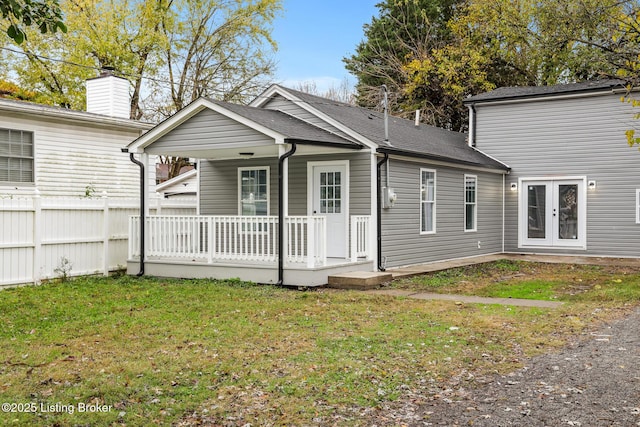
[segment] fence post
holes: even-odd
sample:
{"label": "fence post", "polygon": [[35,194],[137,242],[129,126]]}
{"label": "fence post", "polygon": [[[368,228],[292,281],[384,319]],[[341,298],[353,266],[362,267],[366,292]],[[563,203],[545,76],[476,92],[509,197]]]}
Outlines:
{"label": "fence post", "polygon": [[355,216],[350,216],[349,220],[350,224],[350,242],[351,262],[357,262],[358,240],[358,222]]}
{"label": "fence post", "polygon": [[103,205],[103,275],[108,276],[110,271],[109,264],[109,246],[110,240],[109,203],[107,192],[103,191],[102,195]]}
{"label": "fence post", "polygon": [[316,238],[321,238],[318,236],[316,236],[317,230],[316,222],[314,216],[309,216],[306,218],[307,226],[307,268],[314,268],[316,263],[316,255],[315,251],[316,247]]}
{"label": "fence post", "polygon": [[41,198],[39,190],[37,188],[32,199],[33,203],[33,272],[32,277],[34,285],[40,283],[41,277],[42,245],[42,213]]}

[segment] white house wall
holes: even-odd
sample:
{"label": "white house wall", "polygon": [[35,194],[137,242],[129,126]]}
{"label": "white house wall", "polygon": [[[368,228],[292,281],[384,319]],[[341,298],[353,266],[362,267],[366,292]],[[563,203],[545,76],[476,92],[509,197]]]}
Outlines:
{"label": "white house wall", "polygon": [[[477,120],[476,144],[478,149],[501,160],[513,169],[507,178],[505,250],[511,252],[532,252],[637,257],[640,252],[640,224],[636,224],[636,189],[640,189],[640,154],[636,148],[628,148],[624,130],[637,128],[639,122],[632,120],[632,107],[620,101],[620,95],[606,95],[544,101],[510,103],[501,105],[483,104],[476,106]],[[529,249],[518,247],[518,199],[521,189],[510,191],[511,183],[517,183],[519,178],[542,177],[584,176],[589,181],[596,181],[596,189],[587,191],[587,232],[586,249]]]}
{"label": "white house wall", "polygon": [[[84,124],[78,121],[67,121],[3,112],[0,118],[0,128],[30,131],[34,133],[34,173],[35,185],[17,185],[9,186],[0,184],[0,191],[6,194],[31,194],[36,187],[43,196],[81,197],[89,190],[98,197],[105,190],[109,197],[137,197],[139,193],[139,168],[130,161],[128,154],[120,152],[122,148],[140,135],[139,129],[123,130],[92,123]],[[152,184],[152,192],[155,185],[155,158],[150,160],[149,179]]]}

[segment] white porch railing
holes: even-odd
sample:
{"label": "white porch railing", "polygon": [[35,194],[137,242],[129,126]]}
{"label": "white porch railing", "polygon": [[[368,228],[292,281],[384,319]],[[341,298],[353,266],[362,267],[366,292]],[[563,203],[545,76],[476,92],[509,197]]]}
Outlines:
{"label": "white porch railing", "polygon": [[[184,259],[205,261],[210,263],[222,260],[274,263],[278,258],[278,218],[273,216],[148,216],[147,220],[147,236],[145,244],[145,252],[147,257],[171,259]],[[285,218],[285,236],[287,244],[285,264],[303,264],[308,268],[327,265],[327,245],[326,218],[322,216],[290,216]],[[371,259],[371,216],[351,216],[351,261],[355,262],[359,258]],[[140,256],[139,216],[132,216],[129,222],[129,260]]]}

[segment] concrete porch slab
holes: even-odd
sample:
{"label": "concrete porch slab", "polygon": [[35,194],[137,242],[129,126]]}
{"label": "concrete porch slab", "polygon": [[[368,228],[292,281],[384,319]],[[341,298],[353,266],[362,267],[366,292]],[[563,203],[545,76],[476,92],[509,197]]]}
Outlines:
{"label": "concrete porch slab", "polygon": [[391,281],[393,277],[391,273],[381,272],[372,272],[357,271],[328,276],[328,286],[332,288],[342,289],[363,290],[367,290],[377,288],[383,284]]}

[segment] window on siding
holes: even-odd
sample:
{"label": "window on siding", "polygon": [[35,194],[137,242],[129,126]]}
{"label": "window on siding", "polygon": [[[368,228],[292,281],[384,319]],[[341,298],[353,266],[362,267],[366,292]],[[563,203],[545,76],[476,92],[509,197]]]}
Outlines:
{"label": "window on siding", "polygon": [[436,172],[433,170],[421,169],[420,209],[421,209],[420,219],[421,223],[421,233],[435,233],[436,229],[436,218],[435,214],[436,208]]}
{"label": "window on siding", "polygon": [[6,129],[0,129],[0,182],[21,183],[34,183],[33,133],[25,131]]}
{"label": "window on siding", "polygon": [[465,210],[464,214],[465,218],[465,231],[476,231],[477,215],[477,177],[472,175],[465,175],[464,179],[465,183]]}
{"label": "window on siding", "polygon": [[269,167],[258,167],[256,168],[239,168],[239,214],[245,216],[265,216],[269,215]]}

